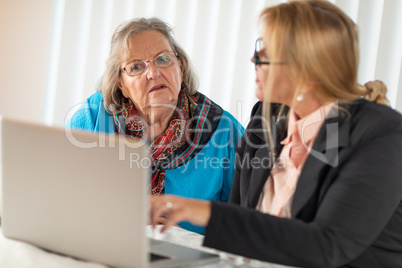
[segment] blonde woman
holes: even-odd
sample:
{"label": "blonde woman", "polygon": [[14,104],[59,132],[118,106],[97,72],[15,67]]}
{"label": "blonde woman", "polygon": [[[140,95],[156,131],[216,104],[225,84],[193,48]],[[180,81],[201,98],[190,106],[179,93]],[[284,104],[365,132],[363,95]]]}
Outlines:
{"label": "blonde woman", "polygon": [[386,88],[380,81],[372,82],[363,87],[357,83],[358,58],[358,40],[355,23],[338,8],[328,1],[308,0],[304,1],[292,1],[265,9],[259,17],[264,27],[263,38],[258,42],[253,60],[256,65],[257,79],[257,95],[265,100],[264,105],[259,102],[253,110],[253,118],[237,148],[237,165],[230,200],[232,204],[226,204],[179,198],[175,196],[156,197],[151,199],[153,224],[162,214],[169,219],[163,230],[178,221],[187,220],[197,225],[206,226],[204,245],[236,254],[265,261],[301,267],[402,267],[402,164],[402,116],[384,104]]}

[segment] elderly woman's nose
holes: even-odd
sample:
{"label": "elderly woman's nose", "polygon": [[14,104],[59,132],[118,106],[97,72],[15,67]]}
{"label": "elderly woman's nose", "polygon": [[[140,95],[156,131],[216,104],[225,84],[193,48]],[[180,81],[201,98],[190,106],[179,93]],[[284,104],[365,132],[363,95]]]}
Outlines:
{"label": "elderly woman's nose", "polygon": [[148,65],[147,77],[148,79],[152,79],[156,78],[160,76],[160,68],[156,66],[153,62],[150,62]]}

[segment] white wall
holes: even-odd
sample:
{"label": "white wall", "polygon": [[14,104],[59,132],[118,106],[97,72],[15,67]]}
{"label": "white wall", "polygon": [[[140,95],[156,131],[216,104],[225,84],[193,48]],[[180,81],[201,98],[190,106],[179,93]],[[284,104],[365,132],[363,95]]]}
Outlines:
{"label": "white wall", "polygon": [[43,122],[43,114],[48,63],[52,16],[52,0],[0,0],[0,114],[14,117],[31,121]]}
{"label": "white wall", "polygon": [[[111,35],[115,27],[123,21],[138,16],[158,16],[174,26],[176,38],[189,54],[200,77],[200,90],[235,116],[244,126],[247,122],[250,111],[256,99],[254,95],[254,68],[250,61],[254,46],[254,40],[259,36],[256,27],[258,14],[264,6],[280,3],[283,0],[32,0],[0,0],[0,114],[55,125],[62,125],[69,110],[75,105],[82,102],[95,91],[97,81],[104,68],[104,62],[107,57]],[[369,80],[380,79],[386,82],[389,88],[388,96],[395,107],[402,112],[402,4],[402,0],[330,0],[341,8],[359,24],[361,43],[361,66],[359,74],[359,82],[363,83]]]}

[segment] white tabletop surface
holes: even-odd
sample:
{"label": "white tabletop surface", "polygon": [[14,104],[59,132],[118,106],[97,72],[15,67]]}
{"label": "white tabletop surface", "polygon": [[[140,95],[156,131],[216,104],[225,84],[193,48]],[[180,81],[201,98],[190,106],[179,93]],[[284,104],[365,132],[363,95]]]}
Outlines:
{"label": "white tabletop surface", "polygon": [[[82,261],[72,258],[49,252],[35,246],[22,242],[6,238],[0,233],[0,267],[13,268],[97,268],[105,268],[108,267],[100,264]],[[152,238],[164,240],[213,253],[220,255],[221,260],[217,263],[208,265],[199,266],[205,268],[211,268],[252,267],[283,268],[287,266],[272,264],[247,259],[208,248],[202,247],[203,236],[192,232],[187,231],[178,227],[173,227],[161,235],[159,231],[160,225],[153,231],[151,227],[147,227],[147,235]]]}

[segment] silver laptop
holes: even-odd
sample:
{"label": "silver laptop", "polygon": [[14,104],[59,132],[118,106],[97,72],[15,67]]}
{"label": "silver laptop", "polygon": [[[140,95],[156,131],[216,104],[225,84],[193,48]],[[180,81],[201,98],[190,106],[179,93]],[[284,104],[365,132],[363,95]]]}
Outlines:
{"label": "silver laptop", "polygon": [[147,156],[147,146],[120,135],[95,135],[83,132],[55,128],[3,118],[0,118],[2,186],[1,228],[5,237],[21,240],[49,250],[81,259],[100,263],[115,267],[189,267],[219,261],[219,257],[204,252],[157,240],[150,241],[146,236],[145,228],[148,221],[148,190],[150,171],[150,162]]}

